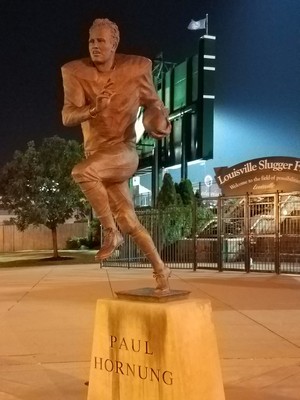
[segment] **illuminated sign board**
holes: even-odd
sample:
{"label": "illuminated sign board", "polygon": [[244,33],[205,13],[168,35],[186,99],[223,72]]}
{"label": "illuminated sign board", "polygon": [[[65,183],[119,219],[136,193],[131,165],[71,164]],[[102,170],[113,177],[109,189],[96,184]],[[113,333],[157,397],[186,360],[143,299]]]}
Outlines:
{"label": "illuminated sign board", "polygon": [[300,190],[300,159],[289,157],[264,157],[250,160],[230,167],[223,167],[215,168],[215,178],[217,183],[221,190],[223,195],[228,196],[232,195],[259,194],[274,193],[278,191],[283,192],[291,192]]}

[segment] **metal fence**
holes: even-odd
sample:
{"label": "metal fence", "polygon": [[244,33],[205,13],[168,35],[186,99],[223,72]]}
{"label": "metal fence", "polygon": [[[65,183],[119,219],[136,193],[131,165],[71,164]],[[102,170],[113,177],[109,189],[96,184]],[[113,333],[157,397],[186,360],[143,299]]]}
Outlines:
{"label": "metal fence", "polygon": [[[250,195],[230,198],[224,197],[204,199],[199,207],[177,208],[163,210],[149,209],[137,211],[140,220],[150,233],[163,259],[171,268],[198,269],[213,269],[221,271],[229,270],[270,272],[279,273],[300,273],[300,192],[294,193],[278,193],[256,196]],[[122,266],[130,268],[135,267],[150,267],[149,263],[134,243],[131,238],[126,237],[124,246],[115,252],[111,258],[104,262],[104,265]]]}

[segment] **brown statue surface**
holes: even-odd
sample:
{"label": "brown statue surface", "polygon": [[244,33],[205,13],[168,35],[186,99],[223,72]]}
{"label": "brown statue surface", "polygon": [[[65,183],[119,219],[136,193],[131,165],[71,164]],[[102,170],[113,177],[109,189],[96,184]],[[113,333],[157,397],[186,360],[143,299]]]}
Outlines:
{"label": "brown statue surface", "polygon": [[86,159],[75,166],[71,174],[78,184],[99,218],[104,230],[104,240],[100,249],[96,256],[96,260],[103,260],[109,257],[124,241],[121,233],[130,235],[149,260],[153,268],[157,284],[155,291],[165,293],[169,291],[168,279],[170,274],[169,268],[164,265],[147,230],[140,223],[136,215],[128,183],[128,179],[136,172],[138,165],[138,156],[136,150],[136,141],[135,124],[139,106],[144,108],[143,124],[148,133],[159,140],[170,133],[171,129],[167,111],[158,96],[153,85],[151,62],[145,57],[115,53],[120,39],[117,25],[107,19],[96,19],[90,29],[89,44],[90,57],[66,63],[62,68],[64,91],[64,104],[62,112],[63,123],[67,126],[81,125],[83,134]]}

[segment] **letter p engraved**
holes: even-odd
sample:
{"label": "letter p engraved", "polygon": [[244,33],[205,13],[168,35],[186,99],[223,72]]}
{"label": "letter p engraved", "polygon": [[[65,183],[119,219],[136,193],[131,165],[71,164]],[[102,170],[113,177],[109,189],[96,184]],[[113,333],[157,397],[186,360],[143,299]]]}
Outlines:
{"label": "letter p engraved", "polygon": [[110,335],[110,348],[113,348],[115,342],[116,344],[117,341],[117,337],[115,336]]}

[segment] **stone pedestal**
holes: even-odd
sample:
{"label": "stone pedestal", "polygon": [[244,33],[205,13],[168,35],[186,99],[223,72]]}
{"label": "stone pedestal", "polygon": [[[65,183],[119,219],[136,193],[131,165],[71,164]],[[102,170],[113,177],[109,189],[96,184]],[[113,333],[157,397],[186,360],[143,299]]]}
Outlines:
{"label": "stone pedestal", "polygon": [[211,318],[211,306],[209,300],[182,300],[163,303],[157,302],[147,302],[117,299],[104,299],[97,302],[88,396],[88,400],[225,400],[214,327]]}

